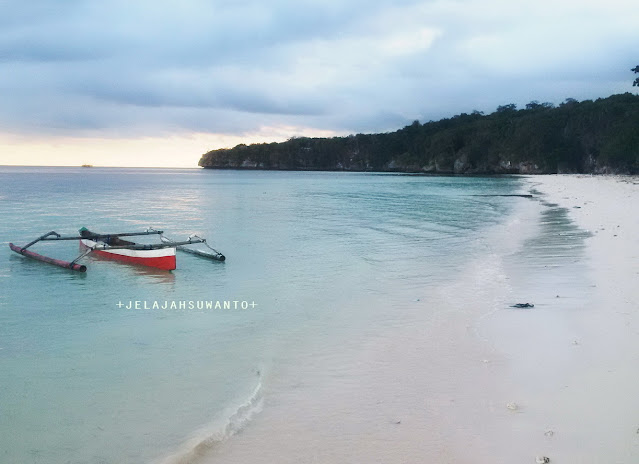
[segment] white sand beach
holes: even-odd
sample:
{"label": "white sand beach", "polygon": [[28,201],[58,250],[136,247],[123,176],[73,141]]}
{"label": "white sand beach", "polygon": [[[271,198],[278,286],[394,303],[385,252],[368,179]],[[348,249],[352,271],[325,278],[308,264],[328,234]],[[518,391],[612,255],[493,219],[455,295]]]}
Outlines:
{"label": "white sand beach", "polygon": [[568,217],[582,229],[589,231],[591,236],[585,239],[585,259],[575,266],[575,275],[585,269],[582,281],[563,286],[560,278],[536,290],[547,304],[525,314],[529,328],[521,331],[519,342],[510,345],[519,349],[507,353],[515,379],[525,380],[529,384],[520,386],[521,396],[512,399],[522,404],[521,412],[513,418],[513,426],[521,430],[518,440],[520,447],[549,457],[553,463],[639,463],[639,370],[639,257],[639,179],[630,177],[556,175],[530,178],[548,202],[557,204],[568,211]]}
{"label": "white sand beach", "polygon": [[[478,245],[487,249],[482,259],[471,264],[459,279],[405,307],[400,320],[391,321],[377,333],[363,334],[340,346],[317,346],[317,353],[291,362],[267,383],[263,410],[249,425],[227,441],[207,450],[202,461],[213,463],[271,462],[286,463],[314,462],[327,463],[361,462],[397,463],[414,462],[486,464],[539,462],[597,464],[639,462],[639,234],[639,179],[626,177],[559,175],[527,178],[534,196],[506,225],[495,229],[491,237],[478,238]],[[532,303],[534,308],[512,309],[514,303]]]}
{"label": "white sand beach", "polygon": [[[525,242],[524,246],[535,249],[504,266],[510,303],[531,302],[536,307],[525,309],[504,308],[481,316],[476,327],[484,349],[492,347],[485,360],[487,371],[467,380],[478,387],[465,390],[467,397],[464,407],[456,410],[444,429],[458,430],[457,437],[446,444],[449,455],[430,455],[431,462],[476,463],[543,462],[545,457],[553,463],[633,463],[639,461],[639,372],[636,368],[639,361],[639,213],[639,179],[630,177],[555,175],[529,177],[536,197],[539,191],[547,213],[564,212],[588,237],[557,225],[557,219],[541,218],[546,230],[536,231],[542,240]],[[581,242],[584,246],[583,254],[575,253]],[[469,422],[476,428],[468,431]]]}

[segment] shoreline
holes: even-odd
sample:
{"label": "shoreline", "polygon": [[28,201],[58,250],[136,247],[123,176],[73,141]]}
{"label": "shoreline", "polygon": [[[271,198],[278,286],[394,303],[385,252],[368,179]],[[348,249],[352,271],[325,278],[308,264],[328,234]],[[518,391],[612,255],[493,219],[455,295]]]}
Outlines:
{"label": "shoreline", "polygon": [[515,200],[524,208],[514,213],[514,219],[489,227],[484,235],[477,237],[474,246],[486,251],[468,262],[453,281],[424,282],[421,298],[407,300],[399,294],[399,306],[389,307],[373,299],[354,302],[359,306],[374,306],[373,314],[393,314],[393,319],[366,329],[364,333],[348,333],[340,346],[317,346],[274,374],[265,386],[263,410],[242,432],[223,443],[217,443],[199,463],[278,462],[282,463],[313,462],[332,463],[355,462],[464,462],[460,444],[473,443],[474,453],[467,462],[477,462],[477,455],[491,455],[474,431],[482,429],[486,414],[498,414],[498,426],[508,428],[508,409],[499,405],[508,403],[509,393],[493,379],[494,370],[500,368],[500,362],[485,363],[486,359],[494,359],[493,348],[477,337],[476,321],[485,314],[508,305],[501,288],[506,278],[502,271],[501,255],[519,250],[523,239],[532,235],[524,226],[538,214],[537,204],[527,197]]}
{"label": "shoreline", "polygon": [[[485,254],[480,261],[470,263],[465,274],[406,312],[410,324],[403,324],[344,347],[338,372],[328,376],[322,372],[329,357],[304,359],[309,365],[297,372],[290,372],[265,391],[264,410],[239,434],[210,450],[198,462],[212,463],[259,462],[449,462],[460,463],[531,462],[546,455],[552,463],[633,463],[639,455],[638,422],[631,412],[639,408],[639,375],[634,372],[639,352],[639,316],[631,311],[638,306],[639,243],[633,234],[639,223],[626,212],[639,192],[637,177],[560,175],[527,177],[524,185],[543,196],[525,204],[491,240],[493,246],[502,247],[515,237],[508,250]],[[534,302],[535,308],[519,310],[508,306],[520,302]]]}
{"label": "shoreline", "polygon": [[[554,358],[552,375],[546,393],[536,396],[547,416],[554,416],[558,426],[547,448],[557,457],[556,462],[598,463],[603,462],[628,463],[636,462],[639,456],[638,423],[632,412],[639,410],[639,399],[635,393],[639,388],[639,375],[636,371],[639,349],[639,286],[639,239],[635,232],[639,229],[639,216],[631,213],[639,195],[639,181],[638,177],[566,175],[535,180],[536,186],[550,201],[565,209],[571,220],[590,235],[585,241],[584,272],[586,281],[581,283],[582,293],[591,293],[579,301],[580,295],[571,295],[573,300],[561,298],[556,300],[556,308],[568,307],[564,318],[565,326],[556,335],[566,343],[556,343],[549,354]],[[538,371],[543,374],[544,370],[541,366]]]}
{"label": "shoreline", "polygon": [[[483,340],[494,348],[500,367],[493,378],[510,395],[509,403],[498,406],[509,409],[508,427],[500,427],[480,438],[493,445],[491,455],[495,462],[532,462],[537,457],[548,457],[551,463],[634,463],[639,456],[638,423],[632,412],[639,409],[639,376],[635,371],[639,349],[639,315],[633,312],[639,305],[639,266],[637,262],[639,242],[634,233],[639,225],[638,218],[631,215],[628,208],[639,195],[638,178],[605,176],[559,175],[544,177],[530,177],[531,191],[541,194],[543,210],[537,237],[526,242],[523,250],[507,266],[512,295],[524,297],[536,306],[529,309],[504,309],[487,316],[478,324],[478,332]],[[475,463],[491,462],[489,456],[476,456]],[[488,415],[483,420],[496,423],[495,418]],[[468,457],[460,462],[474,462]]]}

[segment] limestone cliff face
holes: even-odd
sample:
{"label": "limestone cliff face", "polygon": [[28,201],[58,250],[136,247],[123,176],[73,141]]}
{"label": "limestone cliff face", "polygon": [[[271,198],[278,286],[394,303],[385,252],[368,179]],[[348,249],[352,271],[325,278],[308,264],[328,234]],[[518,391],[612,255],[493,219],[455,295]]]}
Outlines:
{"label": "limestone cliff face", "polygon": [[[590,156],[581,166],[569,165],[562,163],[553,164],[519,159],[514,155],[512,160],[503,155],[491,161],[484,159],[471,161],[465,154],[452,160],[440,159],[430,159],[427,163],[403,160],[401,156],[376,166],[369,160],[351,156],[328,163],[324,162],[315,162],[304,157],[273,158],[256,156],[249,152],[238,155],[236,148],[212,151],[202,156],[199,162],[199,166],[210,169],[269,170],[331,171],[372,172],[393,172],[435,174],[477,175],[488,174],[543,174],[566,173],[611,174],[636,174],[637,172],[632,169],[606,164]],[[310,155],[307,151],[303,155]]]}
{"label": "limestone cliff face", "polygon": [[581,164],[556,163],[534,160],[523,160],[518,156],[503,155],[494,157],[470,160],[468,156],[463,154],[453,159],[432,158],[424,162],[408,159],[402,155],[382,163],[374,163],[370,159],[350,154],[344,157],[335,157],[329,162],[320,159],[311,152],[306,151],[297,156],[266,156],[251,152],[250,146],[248,150],[226,149],[210,151],[201,157],[199,166],[210,169],[269,170],[333,171],[370,172],[394,172],[436,174],[478,175],[487,174],[542,174],[565,173],[614,174],[637,174],[636,170],[631,167],[607,164],[590,156]]}
{"label": "limestone cliff face", "polygon": [[529,161],[512,162],[507,160],[501,160],[495,164],[482,163],[478,165],[471,164],[463,157],[457,159],[452,163],[443,163],[433,160],[424,165],[404,163],[393,160],[380,167],[376,168],[366,163],[351,163],[345,164],[338,162],[333,165],[325,165],[318,166],[307,163],[298,163],[276,162],[268,163],[247,159],[234,160],[216,153],[212,156],[203,155],[198,165],[208,169],[266,170],[332,171],[369,172],[395,172],[433,174],[448,174],[465,175],[520,174],[524,175],[566,173],[609,174],[623,174],[634,173],[627,170],[594,162],[588,165],[583,169],[575,169],[560,166],[555,169],[544,168],[533,162]]}
{"label": "limestone cliff face", "polygon": [[[468,175],[489,174],[539,174],[557,172],[553,170],[544,169],[534,162],[526,161],[513,162],[501,159],[493,165],[487,162],[475,163],[470,162],[467,156],[463,155],[453,161],[431,159],[427,164],[407,161],[399,159],[393,159],[381,165],[375,166],[368,160],[350,156],[345,159],[336,160],[332,164],[322,163],[314,163],[302,157],[282,159],[258,158],[248,151],[238,157],[237,148],[217,150],[204,154],[199,162],[199,166],[210,169],[269,170],[333,171],[370,172],[393,172],[439,174],[464,174]],[[303,154],[308,156],[308,151]]]}
{"label": "limestone cliff face", "polygon": [[513,163],[509,161],[501,161],[495,165],[484,164],[477,166],[472,165],[462,158],[456,159],[453,164],[433,161],[425,165],[403,163],[393,160],[378,168],[365,163],[350,163],[346,165],[340,162],[330,165],[314,166],[307,163],[303,165],[278,162],[274,163],[258,162],[250,159],[238,160],[233,160],[226,157],[217,155],[211,157],[203,156],[198,165],[208,169],[268,170],[330,171],[371,172],[396,172],[434,174],[452,174],[469,175],[492,174],[544,174],[558,172],[540,168],[537,164],[530,162],[523,162]]}

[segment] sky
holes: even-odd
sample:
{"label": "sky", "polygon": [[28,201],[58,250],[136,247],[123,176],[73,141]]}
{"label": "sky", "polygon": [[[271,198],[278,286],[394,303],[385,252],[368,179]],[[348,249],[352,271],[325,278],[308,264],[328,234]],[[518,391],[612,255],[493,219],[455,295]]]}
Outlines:
{"label": "sky", "polygon": [[560,103],[567,98],[594,99],[633,90],[631,68],[639,64],[639,3],[634,0],[435,0],[102,0],[0,0],[0,165],[66,165],[196,167],[200,156],[209,150],[244,143],[282,141],[294,136],[328,136],[394,131],[416,120],[427,122],[475,110],[491,113],[500,105],[514,103],[521,107],[531,101]]}

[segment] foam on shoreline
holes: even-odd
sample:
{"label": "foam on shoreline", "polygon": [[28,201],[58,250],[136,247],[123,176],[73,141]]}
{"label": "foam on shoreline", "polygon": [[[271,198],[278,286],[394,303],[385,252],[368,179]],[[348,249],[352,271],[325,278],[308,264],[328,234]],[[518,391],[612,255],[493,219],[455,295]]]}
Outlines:
{"label": "foam on shoreline", "polygon": [[217,445],[221,444],[239,432],[251,421],[253,417],[261,411],[263,404],[261,375],[259,381],[249,396],[237,406],[232,406],[228,408],[218,417],[214,419],[211,423],[195,432],[172,454],[157,461],[161,464],[191,464],[199,462],[204,457]]}
{"label": "foam on shoreline", "polygon": [[[479,320],[508,305],[509,278],[504,271],[504,258],[520,250],[523,243],[537,233],[535,225],[541,209],[535,200],[521,198],[514,214],[498,225],[488,228],[474,239],[473,248],[479,252],[469,259],[453,281],[424,283],[424,297],[394,308],[379,306],[385,304],[373,298],[358,304],[377,307],[371,312],[394,315],[387,325],[380,320],[373,326],[349,334],[330,347],[323,338],[294,356],[287,355],[286,367],[273,376],[265,394],[265,407],[255,421],[240,434],[211,451],[204,462],[210,463],[275,462],[284,463],[313,462],[332,463],[357,462],[462,462],[466,449],[471,450],[469,462],[482,462],[476,456],[486,456],[485,463],[500,445],[483,439],[482,433],[499,434],[510,429],[509,393],[499,377],[504,368],[492,345],[478,336]],[[497,417],[493,424],[487,422],[491,414]]]}

